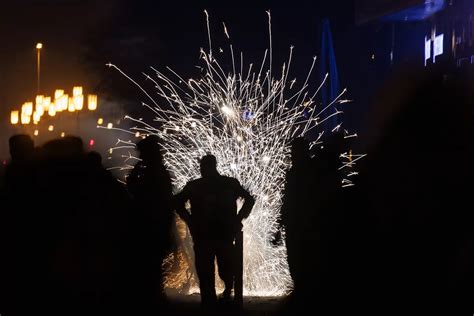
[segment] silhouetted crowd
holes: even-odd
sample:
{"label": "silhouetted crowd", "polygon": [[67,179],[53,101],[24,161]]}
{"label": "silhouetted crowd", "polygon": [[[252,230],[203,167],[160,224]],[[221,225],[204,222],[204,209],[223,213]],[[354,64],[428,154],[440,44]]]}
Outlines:
{"label": "silhouetted crowd", "polygon": [[[242,228],[242,220],[249,215],[254,203],[253,197],[234,179],[218,174],[216,157],[210,155],[203,157],[201,163],[202,179],[190,182],[179,195],[173,196],[171,178],[162,161],[161,147],[157,136],[150,136],[137,143],[139,161],[127,177],[125,186],[121,184],[102,165],[100,153],[85,152],[81,138],[71,136],[53,140],[37,148],[29,135],[16,135],[10,138],[10,160],[3,175],[1,225],[0,305],[3,311],[13,314],[27,314],[34,305],[36,311],[62,315],[147,313],[169,311],[163,287],[163,264],[165,257],[176,248],[175,209],[189,227],[193,237],[196,269],[200,283],[203,306],[206,312],[213,312],[218,304],[215,288],[214,259],[218,261],[219,274],[227,285],[220,301],[230,301],[234,282],[234,238]],[[246,199],[242,208],[238,213],[236,201],[240,198]],[[192,206],[191,212],[184,206],[188,201]]]}
{"label": "silhouetted crowd", "polygon": [[[420,72],[410,71],[399,74],[378,96],[362,148],[368,155],[354,170],[356,186],[342,187],[343,171],[354,166],[341,164],[340,155],[354,146],[339,132],[324,138],[323,145],[311,150],[307,139],[297,137],[291,145],[291,168],[287,171],[281,215],[281,234],[275,242],[286,242],[289,267],[295,287],[282,312],[293,313],[301,308],[308,308],[307,312],[330,310],[329,315],[344,311],[377,311],[383,315],[403,311],[409,306],[424,311],[446,308],[473,311],[474,286],[474,221],[472,201],[474,118],[472,81],[469,74],[442,75],[436,72],[420,76]],[[141,314],[168,310],[163,285],[163,260],[176,246],[175,213],[187,224],[193,238],[196,266],[204,312],[212,312],[219,300],[215,287],[215,260],[225,287],[219,301],[230,301],[238,264],[235,243],[244,219],[250,216],[255,200],[236,179],[220,175],[217,169],[218,160],[210,154],[201,158],[201,178],[190,182],[174,197],[170,175],[165,167],[158,138],[152,135],[138,142],[139,160],[122,186],[102,165],[101,156],[95,152],[85,152],[81,138],[67,137],[50,141],[37,148],[27,134],[10,137],[10,159],[2,175],[0,225],[0,312],[9,315],[27,314],[33,305],[38,312],[66,315],[122,313]],[[242,208],[237,210],[237,199],[245,199]]]}
{"label": "silhouetted crowd", "polygon": [[97,307],[112,306],[121,301],[117,298],[127,291],[122,273],[132,245],[126,246],[132,233],[127,223],[136,215],[129,211],[132,205],[125,189],[102,167],[100,155],[93,152],[85,154],[81,138],[69,137],[50,141],[40,147],[35,147],[30,137],[26,135],[17,135],[10,138],[11,160],[6,169],[2,201],[1,224],[1,305],[6,314],[26,314],[33,306],[37,311],[67,314],[80,314],[89,311],[96,311]]}

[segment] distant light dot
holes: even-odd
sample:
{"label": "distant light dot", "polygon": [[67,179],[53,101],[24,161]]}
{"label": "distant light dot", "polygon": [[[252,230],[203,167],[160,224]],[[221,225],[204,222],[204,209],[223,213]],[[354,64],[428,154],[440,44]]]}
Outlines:
{"label": "distant light dot", "polygon": [[99,125],[102,125],[103,123],[103,118],[99,118],[97,121],[98,126]]}
{"label": "distant light dot", "polygon": [[112,123],[108,123],[107,126],[108,129],[112,129],[113,128],[113,124]]}
{"label": "distant light dot", "polygon": [[38,136],[39,132],[40,131],[36,130],[34,132],[34,136]]}

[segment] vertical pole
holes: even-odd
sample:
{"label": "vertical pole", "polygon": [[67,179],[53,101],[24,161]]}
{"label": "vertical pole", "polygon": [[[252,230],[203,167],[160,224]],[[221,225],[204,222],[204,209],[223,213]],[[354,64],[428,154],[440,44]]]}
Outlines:
{"label": "vertical pole", "polygon": [[234,280],[234,297],[236,302],[241,306],[243,302],[243,232],[239,231],[236,236],[235,243],[236,262]]}
{"label": "vertical pole", "polygon": [[41,49],[39,48],[37,48],[37,94],[40,94],[40,53]]}
{"label": "vertical pole", "polygon": [[80,129],[79,122],[79,115],[80,111],[78,110],[74,111],[76,112],[76,136],[79,136]]}

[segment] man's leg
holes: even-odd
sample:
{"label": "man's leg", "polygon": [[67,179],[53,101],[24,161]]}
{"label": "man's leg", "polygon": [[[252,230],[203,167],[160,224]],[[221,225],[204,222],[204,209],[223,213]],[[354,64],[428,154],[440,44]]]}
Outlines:
{"label": "man's leg", "polygon": [[204,240],[195,241],[194,247],[195,255],[195,264],[196,270],[199,280],[200,289],[201,295],[201,303],[204,305],[211,305],[216,302],[215,279],[215,267],[214,263],[215,257],[215,246],[212,241]]}
{"label": "man's leg", "polygon": [[233,240],[223,240],[221,241],[217,241],[216,253],[218,268],[218,272],[220,277],[223,281],[225,285],[225,289],[224,296],[230,296],[231,291],[233,287],[234,267],[234,256],[235,258]]}

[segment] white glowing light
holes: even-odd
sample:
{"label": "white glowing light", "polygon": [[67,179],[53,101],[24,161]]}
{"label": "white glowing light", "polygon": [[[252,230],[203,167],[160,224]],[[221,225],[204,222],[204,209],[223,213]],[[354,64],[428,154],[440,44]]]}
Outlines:
{"label": "white glowing light", "polygon": [[444,34],[440,34],[435,37],[433,44],[433,63],[437,62],[436,61],[436,57],[442,55],[444,52]]}
{"label": "white glowing light", "polygon": [[223,113],[229,116],[233,116],[234,114],[234,112],[230,107],[226,106],[222,106],[221,109]]}
{"label": "white glowing light", "polygon": [[[152,67],[156,76],[145,74],[147,81],[152,80],[157,89],[157,94],[148,91],[113,64],[106,65],[115,68],[139,88],[148,100],[144,105],[155,115],[153,121],[124,117],[136,125],[129,130],[116,128],[131,136],[129,141],[119,140],[114,150],[130,150],[134,143],[135,130],[140,130],[143,135],[157,135],[162,141],[164,162],[172,174],[175,187],[178,191],[189,181],[200,177],[198,159],[208,153],[217,156],[219,173],[237,178],[240,182],[257,200],[249,218],[244,221],[244,294],[255,296],[274,296],[285,295],[291,289],[292,283],[286,258],[286,247],[283,241],[275,245],[272,241],[280,229],[279,221],[286,170],[289,166],[289,145],[294,138],[306,135],[326,120],[341,113],[334,108],[346,90],[328,105],[321,109],[314,100],[326,80],[314,87],[308,83],[317,59],[312,58],[306,79],[298,89],[293,86],[296,80],[288,80],[293,51],[293,46],[289,51],[289,59],[280,70],[278,77],[274,77],[272,62],[272,46],[265,52],[262,63],[257,68],[243,63],[243,56],[236,62],[232,45],[228,45],[232,60],[230,69],[221,67],[212,52],[211,39],[209,31],[209,52],[201,51],[201,58],[204,64],[201,78],[186,80],[169,68],[170,76]],[[187,262],[186,270],[181,270],[167,281],[166,286],[193,291],[197,289],[197,278],[192,276],[191,247],[184,242],[184,250],[179,256],[178,261]],[[121,170],[130,170],[132,166],[125,162],[125,166],[115,168]],[[268,12],[270,39],[271,35],[270,15]],[[121,155],[130,159],[131,154]],[[304,115],[310,109],[309,115]]]}

